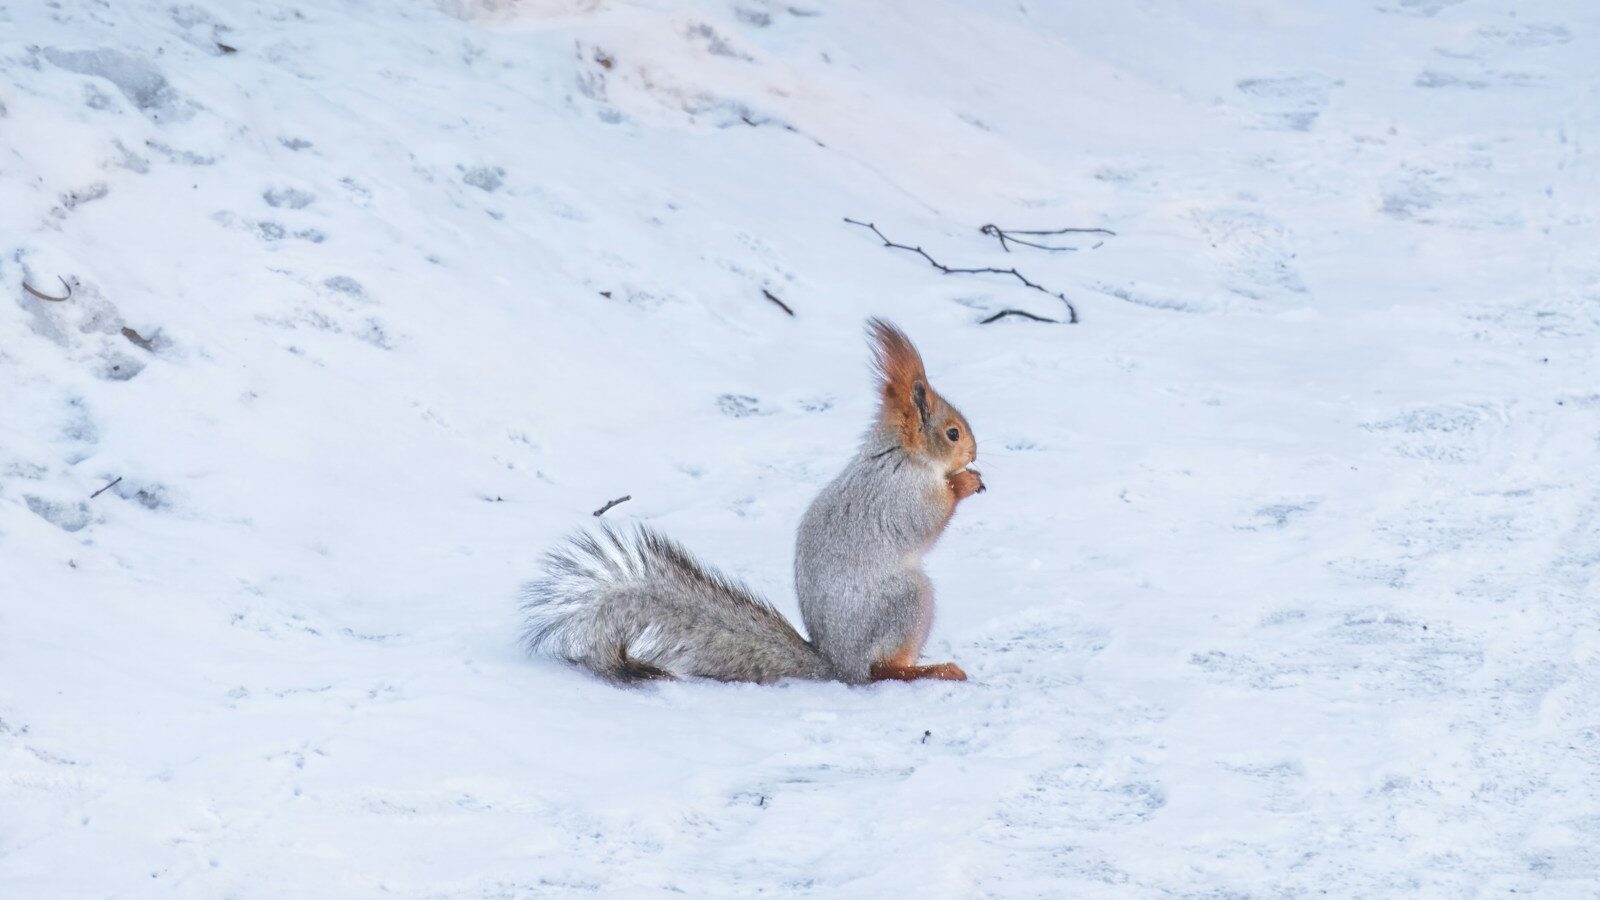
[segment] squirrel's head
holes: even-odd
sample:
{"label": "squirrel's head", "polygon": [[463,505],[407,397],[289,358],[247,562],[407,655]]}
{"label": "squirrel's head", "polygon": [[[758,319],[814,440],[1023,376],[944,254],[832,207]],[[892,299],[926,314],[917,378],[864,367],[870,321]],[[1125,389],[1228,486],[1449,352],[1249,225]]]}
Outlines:
{"label": "squirrel's head", "polygon": [[881,395],[880,424],[898,438],[904,451],[941,468],[948,476],[976,461],[976,443],[966,419],[929,384],[921,356],[907,336],[895,326],[881,319],[873,318],[868,323],[869,338],[873,347]]}

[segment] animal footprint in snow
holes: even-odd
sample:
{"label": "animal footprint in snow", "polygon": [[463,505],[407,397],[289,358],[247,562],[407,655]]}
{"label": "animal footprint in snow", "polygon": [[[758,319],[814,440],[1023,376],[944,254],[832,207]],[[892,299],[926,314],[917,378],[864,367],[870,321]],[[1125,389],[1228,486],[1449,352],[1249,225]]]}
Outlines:
{"label": "animal footprint in snow", "polygon": [[1259,77],[1240,80],[1236,85],[1240,105],[1256,113],[1260,127],[1278,130],[1309,131],[1328,104],[1332,89],[1344,83],[1339,80],[1315,72]]}
{"label": "animal footprint in snow", "polygon": [[268,188],[263,194],[263,198],[268,205],[277,208],[302,209],[308,206],[315,201],[315,195],[292,187]]}

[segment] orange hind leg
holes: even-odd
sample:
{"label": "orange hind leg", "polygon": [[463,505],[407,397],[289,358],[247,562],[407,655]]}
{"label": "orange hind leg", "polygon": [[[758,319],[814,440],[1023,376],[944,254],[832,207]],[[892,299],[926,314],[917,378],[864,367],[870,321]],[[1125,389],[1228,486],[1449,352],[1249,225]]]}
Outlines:
{"label": "orange hind leg", "polygon": [[964,671],[953,662],[924,665],[917,665],[916,660],[920,648],[906,648],[887,660],[873,663],[868,671],[872,681],[882,681],[887,680],[908,681],[928,679],[954,681],[966,681],[967,677]]}

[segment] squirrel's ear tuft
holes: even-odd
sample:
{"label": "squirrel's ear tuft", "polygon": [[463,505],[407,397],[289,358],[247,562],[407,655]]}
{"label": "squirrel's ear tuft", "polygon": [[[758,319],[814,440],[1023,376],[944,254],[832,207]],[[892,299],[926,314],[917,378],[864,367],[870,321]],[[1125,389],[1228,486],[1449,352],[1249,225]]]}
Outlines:
{"label": "squirrel's ear tuft", "polygon": [[915,435],[930,414],[926,373],[919,353],[906,335],[893,325],[881,319],[872,318],[867,325],[874,352],[874,362],[883,399],[882,415],[901,429],[907,441],[915,441]]}
{"label": "squirrel's ear tuft", "polygon": [[926,382],[926,376],[920,355],[907,336],[899,329],[885,320],[874,318],[868,321],[868,328],[874,351],[874,363],[882,386],[887,393],[892,393],[901,398],[901,402],[910,402],[913,385],[919,382]]}

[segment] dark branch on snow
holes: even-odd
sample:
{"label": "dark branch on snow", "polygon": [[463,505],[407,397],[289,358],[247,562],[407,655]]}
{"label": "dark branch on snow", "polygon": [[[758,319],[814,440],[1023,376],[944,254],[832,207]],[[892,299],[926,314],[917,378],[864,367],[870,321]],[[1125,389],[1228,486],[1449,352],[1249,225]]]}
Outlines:
{"label": "dark branch on snow", "polygon": [[30,285],[25,281],[21,284],[25,291],[37,298],[42,300],[54,302],[62,302],[68,300],[72,296],[73,291],[71,286],[64,277],[57,276],[67,293],[63,296],[58,297],[46,294]]}
{"label": "dark branch on snow", "polygon": [[598,517],[602,516],[604,513],[617,506],[632,499],[630,494],[608,501],[600,508],[593,512],[593,516]]}
{"label": "dark branch on snow", "polygon": [[988,324],[1010,316],[1018,316],[1035,321],[1059,324],[1058,320],[1042,317],[1020,309],[1005,309],[981,320],[978,324]]}
{"label": "dark branch on snow", "polygon": [[791,317],[795,316],[794,310],[768,290],[763,288],[762,293],[764,297],[781,308],[786,313]]}
{"label": "dark branch on snow", "polygon": [[98,497],[98,496],[117,484],[122,480],[122,476],[119,476],[89,496],[91,500]]}
{"label": "dark branch on snow", "polygon": [[980,227],[980,233],[995,237],[1006,252],[1010,252],[1008,242],[1052,252],[1076,252],[1077,247],[1053,246],[1021,239],[1015,235],[1044,236],[1074,233],[1087,234],[1102,234],[1115,237],[1115,232],[1102,228],[1086,228],[1072,227],[1050,230],[1031,230],[1005,229],[993,224],[986,224]]}
{"label": "dark branch on snow", "polygon": [[[919,246],[912,246],[896,243],[887,238],[875,224],[845,217],[844,222],[870,229],[882,242],[885,247],[917,253],[942,274],[990,274],[1009,275],[1015,278],[1024,286],[1056,298],[1064,304],[1068,313],[1067,324],[1077,324],[1078,318],[1075,306],[1061,293],[1052,291],[1028,279],[1015,268],[978,267],[974,268],[951,267],[940,263]],[[980,324],[987,324],[1010,315],[1019,315],[1035,321],[1060,324],[1060,320],[1043,317],[1017,310],[1009,309],[983,320]]]}

